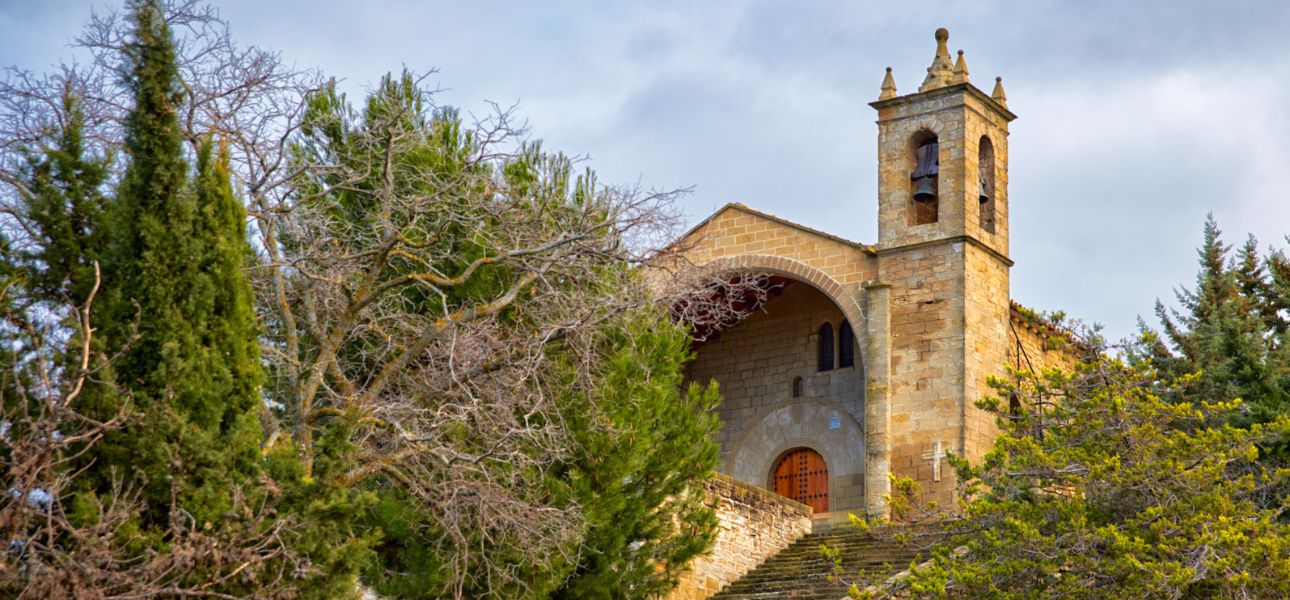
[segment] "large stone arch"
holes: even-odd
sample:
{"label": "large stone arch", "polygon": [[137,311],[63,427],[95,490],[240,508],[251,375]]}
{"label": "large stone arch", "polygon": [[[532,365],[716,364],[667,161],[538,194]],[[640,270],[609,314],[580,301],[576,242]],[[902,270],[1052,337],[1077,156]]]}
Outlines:
{"label": "large stone arch", "polygon": [[830,469],[829,489],[831,510],[858,511],[866,508],[867,428],[865,413],[868,357],[866,352],[868,329],[857,292],[850,291],[827,273],[809,264],[787,257],[757,254],[739,254],[714,259],[701,266],[711,273],[765,273],[785,277],[808,285],[837,307],[850,324],[855,336],[855,362],[858,406],[850,408],[830,399],[815,397],[789,398],[775,404],[761,407],[756,413],[740,418],[741,424],[723,444],[723,471],[753,485],[768,486],[775,459],[794,447],[807,447],[819,452]]}
{"label": "large stone arch", "polygon": [[[859,348],[864,349],[865,322],[863,313],[856,294],[849,292],[831,276],[817,268],[797,260],[780,256],[757,254],[741,254],[714,259],[704,264],[703,268],[718,272],[764,272],[787,277],[809,284],[831,299],[841,310],[850,324],[857,338]],[[866,360],[863,351],[857,351],[857,357],[862,370]]]}

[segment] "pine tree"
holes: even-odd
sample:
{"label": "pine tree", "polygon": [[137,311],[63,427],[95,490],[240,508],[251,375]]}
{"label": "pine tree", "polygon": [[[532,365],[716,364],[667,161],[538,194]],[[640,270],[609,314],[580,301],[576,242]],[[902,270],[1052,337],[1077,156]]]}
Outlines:
{"label": "pine tree", "polygon": [[[1287,273],[1282,255],[1274,252],[1263,258],[1259,253],[1257,241],[1251,235],[1232,257],[1230,247],[1221,242],[1222,233],[1212,215],[1205,223],[1203,244],[1199,250],[1200,266],[1195,288],[1181,290],[1176,294],[1181,311],[1170,311],[1157,301],[1156,311],[1163,335],[1140,322],[1140,335],[1130,350],[1130,361],[1157,370],[1172,380],[1186,380],[1191,383],[1167,390],[1168,398],[1179,403],[1239,399],[1242,403],[1230,414],[1232,424],[1241,427],[1269,423],[1290,412],[1290,349],[1287,345],[1286,320],[1290,313],[1290,296],[1283,293]],[[1282,441],[1262,445],[1260,463],[1273,468],[1290,463],[1290,446]]]}
{"label": "pine tree", "polygon": [[[853,598],[1286,598],[1290,593],[1290,525],[1275,518],[1286,505],[1284,496],[1268,504],[1265,489],[1285,489],[1290,471],[1234,469],[1258,455],[1257,445],[1290,436],[1290,415],[1244,429],[1227,424],[1236,402],[1223,398],[1196,398],[1207,402],[1174,402],[1159,395],[1190,385],[1188,378],[1176,379],[1143,365],[1133,366],[1101,354],[1067,372],[1021,373],[1015,383],[992,382],[999,394],[977,405],[996,414],[1002,433],[979,465],[953,457],[960,484],[960,510],[929,526],[894,529],[894,537],[924,547],[931,541],[938,542],[925,563],[912,568],[908,578],[888,578],[880,570],[851,590]],[[1029,418],[1006,418],[1007,399],[1016,395],[1027,401],[1059,399],[1045,415],[1045,436],[1035,437]],[[893,512],[908,519],[919,514],[918,485],[906,477],[893,481]]]}
{"label": "pine tree", "polygon": [[1231,248],[1222,243],[1220,230],[1212,217],[1205,224],[1203,245],[1199,251],[1200,269],[1194,290],[1182,289],[1176,295],[1182,311],[1171,311],[1158,301],[1156,308],[1163,336],[1140,322],[1140,335],[1131,356],[1176,377],[1198,372],[1203,374],[1191,389],[1208,398],[1242,398],[1246,417],[1237,422],[1266,422],[1275,412],[1285,412],[1288,390],[1278,381],[1287,366],[1277,358],[1281,350],[1277,335],[1280,325],[1281,306],[1268,275],[1270,265],[1259,256],[1256,239],[1249,238],[1233,258],[1229,257]]}
{"label": "pine tree", "polygon": [[691,560],[709,547],[716,534],[716,520],[700,485],[715,471],[718,447],[713,437],[720,423],[711,411],[719,400],[715,384],[704,390],[695,384],[683,389],[683,365],[692,358],[689,336],[659,311],[644,310],[615,325],[606,338],[603,374],[589,398],[579,402],[576,395],[566,403],[572,431],[579,441],[577,457],[562,475],[573,487],[588,524],[574,572],[552,598],[571,599],[629,599],[658,597],[670,590]]}

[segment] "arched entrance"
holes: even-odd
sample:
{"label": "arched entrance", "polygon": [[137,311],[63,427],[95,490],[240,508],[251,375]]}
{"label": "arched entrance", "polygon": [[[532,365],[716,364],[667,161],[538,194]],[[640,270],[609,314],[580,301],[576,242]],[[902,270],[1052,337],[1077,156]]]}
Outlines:
{"label": "arched entrance", "polygon": [[[696,357],[687,367],[687,379],[698,382],[718,381],[724,401],[715,410],[724,424],[717,437],[721,445],[721,472],[812,505],[817,512],[865,511],[866,470],[865,397],[868,390],[864,364],[865,322],[854,294],[821,271],[794,260],[756,255],[742,255],[713,260],[705,267],[720,275],[752,275],[767,282],[766,297],[739,321],[721,327],[695,344]],[[783,480],[776,489],[775,472],[788,450],[813,447],[822,465],[810,490],[786,489]],[[819,332],[832,329],[832,337]],[[838,344],[844,338],[846,349]]]}
{"label": "arched entrance", "polygon": [[829,495],[828,468],[822,456],[811,448],[799,447],[786,452],[775,465],[772,476],[771,487],[774,492],[812,507],[816,514],[829,512]]}

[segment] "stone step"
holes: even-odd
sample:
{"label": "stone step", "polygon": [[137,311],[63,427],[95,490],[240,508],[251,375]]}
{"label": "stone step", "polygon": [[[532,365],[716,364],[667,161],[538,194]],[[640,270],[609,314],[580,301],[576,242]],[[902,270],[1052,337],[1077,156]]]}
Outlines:
{"label": "stone step", "polygon": [[[766,571],[750,573],[731,585],[746,584],[753,582],[787,580],[794,580],[798,578],[816,575],[824,576],[833,572],[833,565],[821,563],[807,568],[784,568],[777,566]],[[898,563],[866,563],[855,565],[842,564],[842,574],[849,575],[863,572],[868,573],[901,570],[908,567],[909,562],[903,561]]]}
{"label": "stone step", "polygon": [[853,576],[859,573],[890,573],[904,569],[918,557],[915,549],[891,542],[873,540],[863,532],[845,527],[838,527],[805,536],[715,595],[712,600],[838,600],[846,596],[846,586],[828,580],[834,569],[834,561],[826,560],[821,552],[822,544],[838,551],[844,576]]}

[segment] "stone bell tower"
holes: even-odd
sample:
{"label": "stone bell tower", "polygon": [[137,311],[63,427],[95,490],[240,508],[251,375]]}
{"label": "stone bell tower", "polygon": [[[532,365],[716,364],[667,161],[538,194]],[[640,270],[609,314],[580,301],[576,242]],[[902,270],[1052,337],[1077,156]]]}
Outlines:
{"label": "stone bell tower", "polygon": [[889,67],[878,100],[870,104],[878,111],[879,214],[878,281],[889,288],[890,406],[887,445],[892,473],[917,479],[932,498],[947,502],[951,499],[954,475],[943,457],[946,451],[976,459],[989,449],[997,432],[993,417],[972,404],[990,393],[985,378],[1000,371],[1006,359],[1009,317],[1009,273],[1007,163],[1008,125],[1016,116],[1008,110],[1000,79],[990,95],[972,85],[962,50],[953,62],[947,48],[948,30],[936,30],[937,52],[917,93],[899,96]]}

